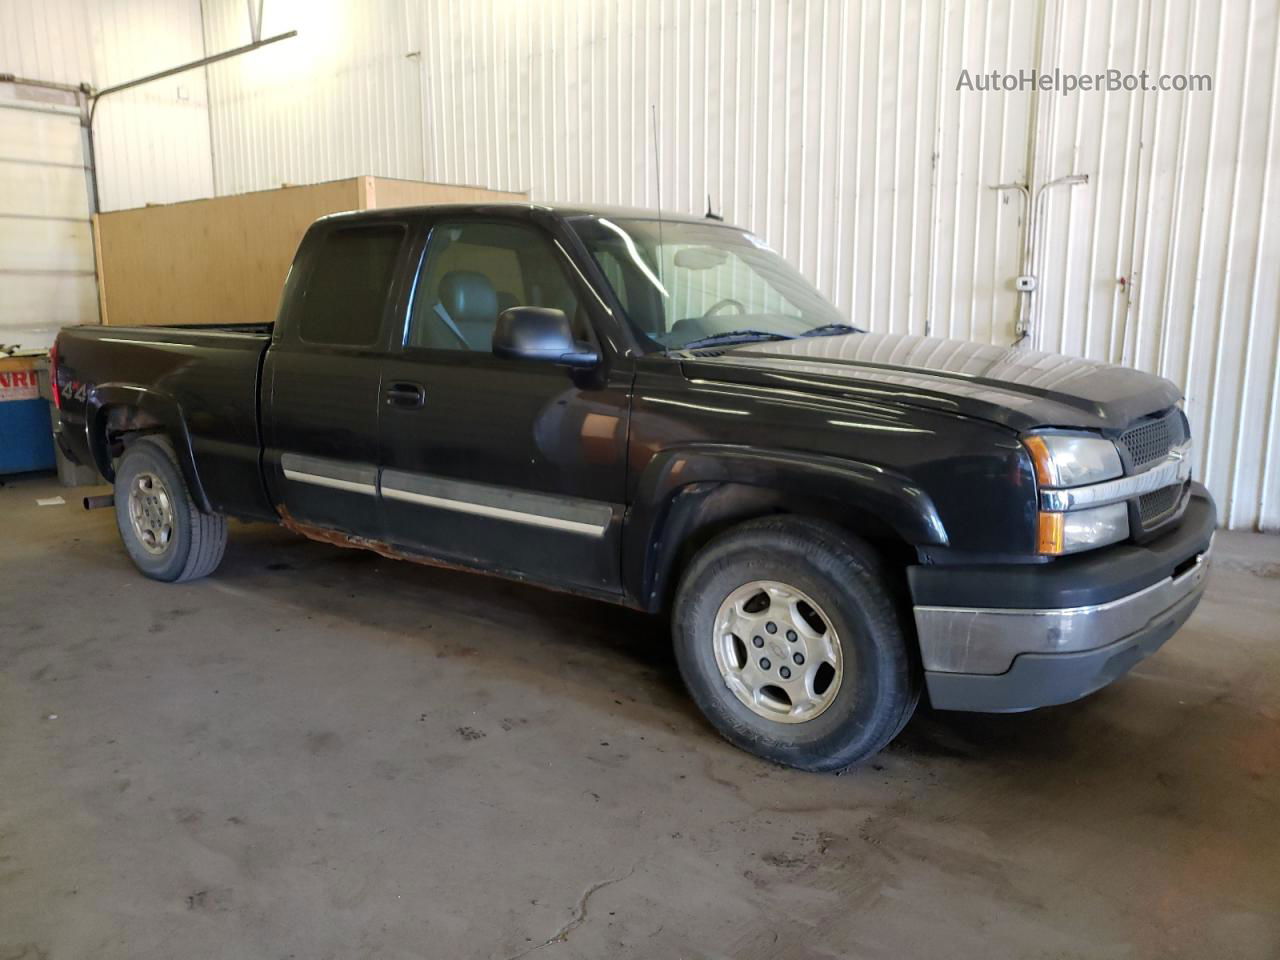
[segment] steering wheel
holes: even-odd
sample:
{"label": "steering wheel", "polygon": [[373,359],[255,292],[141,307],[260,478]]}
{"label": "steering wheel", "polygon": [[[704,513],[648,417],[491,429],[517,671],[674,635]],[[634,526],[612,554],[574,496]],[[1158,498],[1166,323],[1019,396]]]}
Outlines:
{"label": "steering wheel", "polygon": [[733,298],[725,298],[718,301],[714,304],[703,314],[703,318],[709,318],[715,315],[725,308],[732,306],[736,307],[739,315],[745,314],[745,307],[741,302]]}

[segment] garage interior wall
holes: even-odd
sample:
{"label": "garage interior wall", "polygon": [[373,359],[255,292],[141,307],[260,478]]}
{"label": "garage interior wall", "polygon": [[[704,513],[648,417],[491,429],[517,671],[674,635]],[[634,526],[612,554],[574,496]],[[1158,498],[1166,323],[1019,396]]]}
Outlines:
{"label": "garage interior wall", "polygon": [[[89,220],[92,209],[90,157],[86,132],[87,98],[77,88],[86,83],[100,89],[204,54],[199,1],[117,0],[106,4],[79,0],[0,0],[0,75],[13,79],[0,79],[0,345],[26,351],[47,349],[60,326],[99,321],[94,253]],[[100,209],[114,209],[208,196],[213,188],[207,100],[203,73],[195,72],[105,98],[95,121]]]}
{"label": "garage interior wall", "polygon": [[[296,28],[297,39],[207,68],[209,132],[171,137],[161,105],[131,136],[164,162],[112,183],[112,203],[137,204],[136,182],[174,176],[172,200],[368,174],[530,191],[532,198],[654,205],[701,213],[707,206],[764,237],[868,328],[1014,344],[1028,207],[1018,190],[993,191],[1000,184],[1041,185],[1075,173],[1089,182],[1049,188],[1034,226],[1037,291],[1029,300],[1032,333],[1021,345],[1134,365],[1169,377],[1185,389],[1197,442],[1197,472],[1212,488],[1229,527],[1280,529],[1280,64],[1280,0],[681,0],[265,0],[264,35]],[[52,63],[53,36],[78,35],[89,59],[116,61],[115,44],[138,45],[147,58],[93,77],[100,85],[250,40],[245,0],[18,3],[50,36],[17,40],[40,65]],[[993,68],[1211,74],[1213,92],[986,93],[956,89],[962,68],[978,74]],[[171,101],[181,80],[193,117],[204,107],[204,85],[191,73],[135,95]],[[123,132],[103,168],[139,151]],[[0,51],[14,45],[11,11],[0,25]],[[129,15],[134,25],[111,36],[104,23]]]}
{"label": "garage interior wall", "polygon": [[[265,31],[300,30],[278,53],[210,67],[217,189],[230,192],[365,173],[528,190],[533,198],[653,205],[700,213],[708,206],[763,236],[864,327],[1013,344],[1026,207],[1020,193],[990,188],[1086,173],[1089,183],[1047,189],[1038,232],[1034,329],[1024,345],[1132,365],[1167,376],[1186,389],[1198,466],[1230,527],[1280,529],[1280,120],[1280,0],[839,0],[784,3],[765,0],[487,0],[392,0],[362,3],[267,0]],[[956,89],[960,72],[1022,69],[1211,74],[1214,92],[985,93]],[[205,0],[205,24],[211,50],[246,42],[247,25],[241,0]]]}
{"label": "garage interior wall", "polygon": [[90,185],[86,170],[83,103],[78,91],[0,81],[0,348],[8,350],[47,350],[61,325],[98,322],[95,264],[90,217]]}
{"label": "garage interior wall", "polygon": [[[75,86],[86,82],[100,89],[205,56],[199,0],[3,0],[0,4],[0,72],[23,78]],[[213,189],[208,109],[204,73],[193,71],[104,98],[95,120],[100,210],[111,210],[211,196]]]}

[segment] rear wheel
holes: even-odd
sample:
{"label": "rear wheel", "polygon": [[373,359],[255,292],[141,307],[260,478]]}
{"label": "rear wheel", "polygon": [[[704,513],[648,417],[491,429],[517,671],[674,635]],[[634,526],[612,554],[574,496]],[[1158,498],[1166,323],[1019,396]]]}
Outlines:
{"label": "rear wheel", "polygon": [[186,581],[206,576],[218,566],[224,553],[227,536],[227,522],[225,516],[201,512],[192,499],[168,439],[147,435],[129,445],[117,466],[114,495],[117,524],[126,549],[137,568],[147,576],[161,581]]}
{"label": "rear wheel", "polygon": [[721,734],[740,747],[775,762],[812,771],[840,770],[874,755],[904,727],[920,697],[920,677],[908,649],[906,628],[883,561],[868,545],[827,524],[795,517],[775,517],[745,524],[713,540],[692,561],[681,581],[673,616],[673,633],[680,670],[695,702]]}

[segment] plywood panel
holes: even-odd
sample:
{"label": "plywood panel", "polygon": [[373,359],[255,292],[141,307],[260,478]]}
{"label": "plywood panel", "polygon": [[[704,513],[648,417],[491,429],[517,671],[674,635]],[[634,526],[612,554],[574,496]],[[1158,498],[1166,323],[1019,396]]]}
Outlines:
{"label": "plywood panel", "polygon": [[390,208],[438,203],[518,202],[528,201],[525,193],[487,189],[482,187],[458,185],[373,177],[368,177],[366,191],[367,205],[372,208]]}
{"label": "plywood panel", "polygon": [[114,325],[133,325],[270,322],[275,316],[282,287],[298,243],[308,226],[319,216],[359,208],[421,204],[431,200],[472,201],[525,198],[521,195],[464,187],[358,177],[339,181],[101,214],[98,218],[100,277],[105,307],[104,322]]}
{"label": "plywood panel", "polygon": [[129,325],[268,322],[273,319],[283,282],[300,238],[313,220],[326,214],[358,208],[356,178],[314,185],[106,213],[98,217],[106,323]]}

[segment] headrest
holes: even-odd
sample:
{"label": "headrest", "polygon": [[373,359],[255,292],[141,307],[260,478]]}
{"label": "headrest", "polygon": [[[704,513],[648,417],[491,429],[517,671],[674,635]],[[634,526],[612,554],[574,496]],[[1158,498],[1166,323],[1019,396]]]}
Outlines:
{"label": "headrest", "polygon": [[440,285],[440,303],[455,322],[494,322],[498,311],[497,295],[494,286],[486,275],[471,271],[450,271],[443,276]]}

